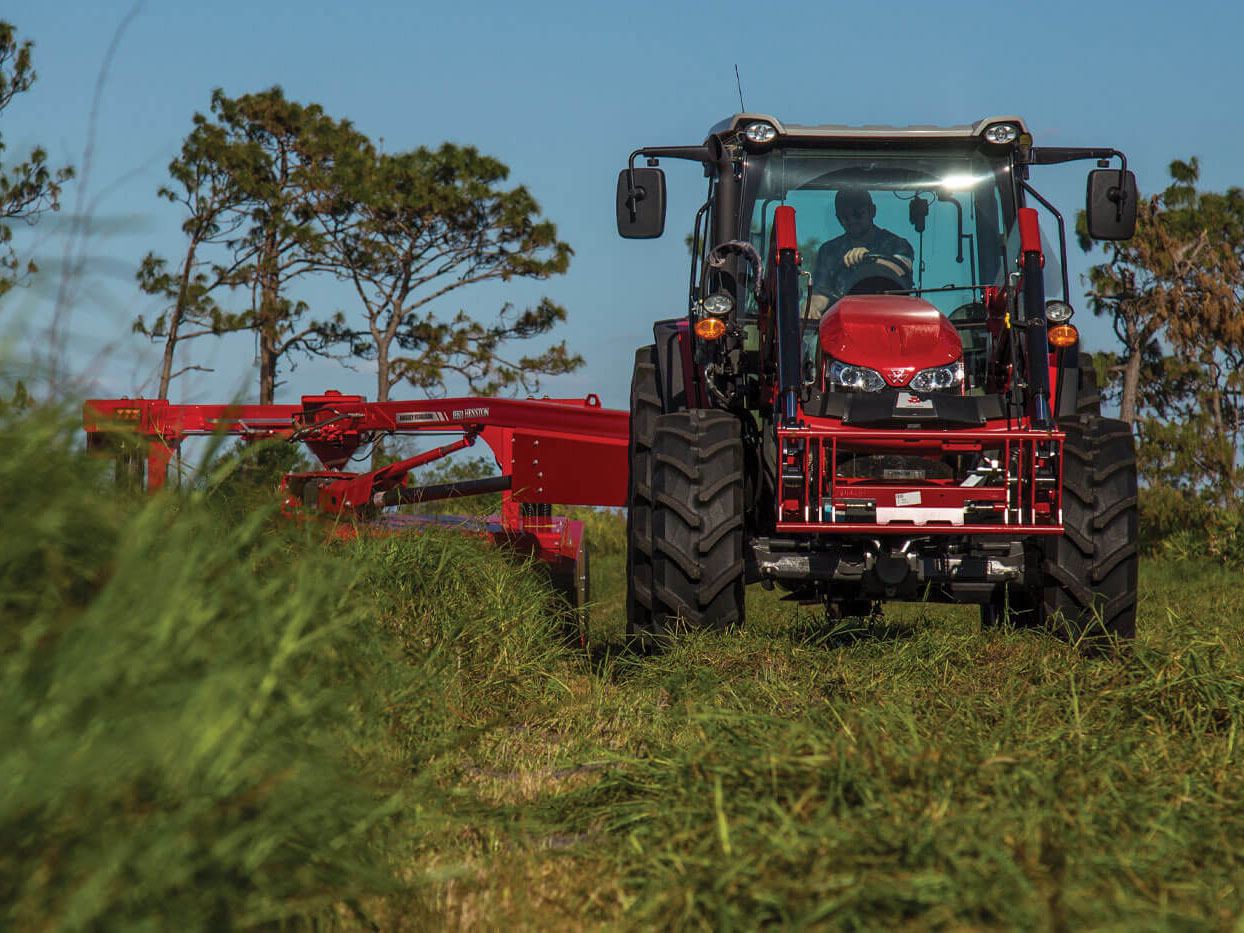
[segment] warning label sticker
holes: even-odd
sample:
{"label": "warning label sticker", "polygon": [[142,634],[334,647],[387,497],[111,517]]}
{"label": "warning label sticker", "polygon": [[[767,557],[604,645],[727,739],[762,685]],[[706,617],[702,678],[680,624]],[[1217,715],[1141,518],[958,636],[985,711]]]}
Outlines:
{"label": "warning label sticker", "polygon": [[902,393],[897,398],[895,404],[895,409],[903,411],[931,411],[935,408],[932,399],[925,398],[915,395],[906,393]]}
{"label": "warning label sticker", "polygon": [[913,492],[898,493],[895,497],[896,506],[902,507],[907,506],[917,506],[921,504],[921,494],[918,490]]}

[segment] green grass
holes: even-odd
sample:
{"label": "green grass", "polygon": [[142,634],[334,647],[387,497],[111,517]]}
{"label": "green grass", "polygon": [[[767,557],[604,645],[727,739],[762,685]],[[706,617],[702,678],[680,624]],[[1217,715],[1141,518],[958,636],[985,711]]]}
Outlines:
{"label": "green grass", "polygon": [[489,820],[501,835],[495,850],[469,857],[475,880],[459,882],[447,908],[461,922],[746,927],[769,922],[803,926],[1232,926],[1244,908],[1244,799],[1239,739],[1244,717],[1243,593],[1237,573],[1177,564],[1145,565],[1140,644],[1124,660],[1088,661],[1057,641],[1028,632],[980,632],[973,613],[945,607],[893,607],[883,622],[827,628],[818,615],[750,591],[748,628],[741,632],[687,639],[663,656],[638,660],[620,653],[621,575],[617,560],[599,567],[599,604],[592,630],[598,656],[551,719],[511,722],[463,755],[455,782],[496,803]]}
{"label": "green grass", "polygon": [[561,659],[547,595],[534,575],[465,539],[446,535],[328,544],[319,529],[280,522],[272,506],[256,509],[235,485],[227,496],[217,480],[199,491],[142,502],[117,493],[101,466],[74,450],[74,427],[54,411],[0,420],[0,634],[0,907],[6,929],[113,927],[209,929],[274,923],[367,925],[378,906],[417,925],[432,922],[439,881],[419,868],[414,853],[426,840],[461,831],[456,795],[438,776],[437,757],[472,739],[504,710],[537,709],[558,686],[549,673]]}
{"label": "green grass", "polygon": [[539,575],[466,539],[436,535],[332,545],[219,494],[199,492],[143,503],[116,496],[98,465],[73,452],[72,425],[40,417],[0,425],[0,665],[1,895],[5,927],[216,927],[275,923],[349,928],[680,926],[1217,928],[1239,929],[1244,906],[1244,588],[1238,570],[1170,560],[1143,564],[1139,641],[1122,659],[1094,660],[1035,632],[980,631],[973,612],[947,607],[891,606],[882,622],[826,625],[817,612],[752,589],[745,630],[687,638],[659,657],[633,657],[622,646],[623,557],[617,517],[589,515],[597,540],[589,653],[564,649]]}

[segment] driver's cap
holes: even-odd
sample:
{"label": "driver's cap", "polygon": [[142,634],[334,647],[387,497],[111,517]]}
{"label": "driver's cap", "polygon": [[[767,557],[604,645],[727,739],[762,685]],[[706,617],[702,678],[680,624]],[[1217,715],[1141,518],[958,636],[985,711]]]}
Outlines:
{"label": "driver's cap", "polygon": [[847,210],[865,208],[870,209],[874,208],[874,202],[868,190],[861,188],[845,188],[838,191],[835,198],[835,212],[840,215]]}

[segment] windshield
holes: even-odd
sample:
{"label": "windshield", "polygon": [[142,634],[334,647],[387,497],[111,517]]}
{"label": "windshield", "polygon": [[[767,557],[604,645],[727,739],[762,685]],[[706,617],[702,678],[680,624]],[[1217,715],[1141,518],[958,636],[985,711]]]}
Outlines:
{"label": "windshield", "polygon": [[774,151],[753,160],[748,169],[744,193],[751,242],[767,257],[774,209],[781,205],[794,206],[803,264],[801,303],[812,290],[814,315],[844,295],[899,291],[916,294],[958,320],[970,311],[963,307],[981,299],[977,286],[1004,283],[1009,233],[1014,221],[1014,198],[1008,161],[971,150],[888,149],[871,151],[791,149]]}

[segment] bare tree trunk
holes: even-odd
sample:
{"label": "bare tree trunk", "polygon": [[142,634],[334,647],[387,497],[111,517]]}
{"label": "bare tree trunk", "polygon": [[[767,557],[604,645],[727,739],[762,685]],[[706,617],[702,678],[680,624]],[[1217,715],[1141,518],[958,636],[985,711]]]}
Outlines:
{"label": "bare tree trunk", "polygon": [[274,403],[277,364],[279,356],[277,344],[279,288],[277,282],[276,265],[278,261],[276,235],[272,231],[265,235],[264,245],[258,263],[258,273],[260,277],[260,298],[258,318],[258,328],[260,343],[259,404],[270,404]]}
{"label": "bare tree trunk", "polygon": [[1228,434],[1223,417],[1223,400],[1221,382],[1221,370],[1211,355],[1207,361],[1207,369],[1214,373],[1209,398],[1210,419],[1214,437],[1212,441],[1215,459],[1218,459],[1217,470],[1223,481],[1219,488],[1218,497],[1220,506],[1226,506],[1231,503],[1234,491],[1234,483],[1233,470],[1236,453],[1232,437]]}
{"label": "bare tree trunk", "polygon": [[259,356],[259,404],[272,404],[274,400],[276,376],[277,355],[275,351],[272,335],[266,332],[261,332]]}
{"label": "bare tree trunk", "polygon": [[172,313],[169,320],[169,329],[164,348],[162,358],[157,398],[163,400],[167,400],[169,391],[176,344],[178,340],[177,331],[180,325],[181,313],[180,303]]}
{"label": "bare tree trunk", "polygon": [[163,352],[157,398],[165,401],[168,397],[176,348],[179,338],[179,332],[183,316],[189,285],[198,244],[193,239],[188,248],[181,272],[176,303],[168,322],[166,343]]}
{"label": "bare tree trunk", "polygon": [[1124,370],[1121,402],[1120,407],[1120,419],[1130,425],[1134,425],[1137,419],[1137,407],[1141,366],[1141,349],[1130,347]]}
{"label": "bare tree trunk", "polygon": [[[1241,480],[1244,473],[1240,463],[1241,447],[1241,400],[1239,391],[1232,389],[1229,381],[1225,390],[1227,409],[1230,413],[1225,431],[1230,445],[1227,488],[1231,501],[1239,501],[1241,497]],[[1228,360],[1234,371],[1240,371],[1238,363]]]}
{"label": "bare tree trunk", "polygon": [[377,342],[377,377],[378,381],[377,402],[389,402],[390,387],[390,368],[388,346],[385,342]]}
{"label": "bare tree trunk", "polygon": [[[377,402],[388,402],[391,390],[390,377],[389,344],[384,341],[377,341]],[[371,463],[372,469],[378,469],[383,465],[386,457],[384,438],[380,436],[373,445]]]}

